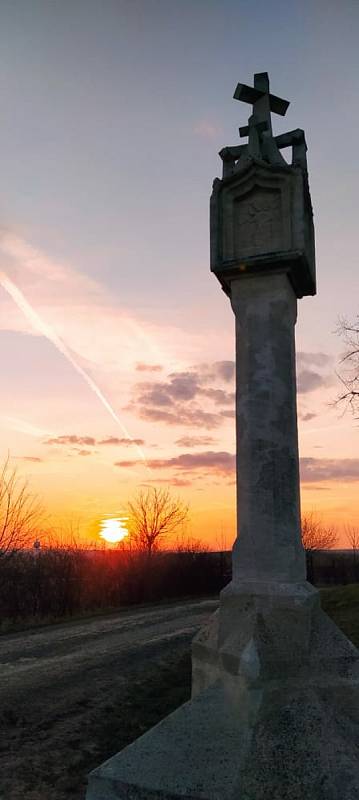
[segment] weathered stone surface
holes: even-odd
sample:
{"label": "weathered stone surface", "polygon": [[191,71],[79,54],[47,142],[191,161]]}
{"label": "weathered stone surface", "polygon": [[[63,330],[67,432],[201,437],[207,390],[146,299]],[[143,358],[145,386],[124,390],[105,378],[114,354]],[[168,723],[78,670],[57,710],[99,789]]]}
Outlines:
{"label": "weathered stone surface", "polygon": [[345,681],[357,681],[359,667],[358,652],[354,646],[320,608],[319,593],[309,584],[267,584],[263,583],[238,585],[233,582],[221,592],[219,609],[212,617],[209,623],[194,639],[192,651],[192,697],[196,696],[219,680],[234,696],[245,687],[249,688],[287,686],[292,683],[318,686]]}
{"label": "weathered stone surface", "polygon": [[230,281],[244,271],[250,273],[269,272],[281,266],[287,273],[298,297],[316,292],[315,272],[314,235],[311,203],[306,173],[298,166],[271,165],[251,158],[239,163],[230,176],[222,180],[215,179],[211,200],[211,269],[219,279],[226,293],[230,294]]}
{"label": "weathered stone surface", "polygon": [[87,800],[200,800],[323,800],[357,800],[359,793],[359,777],[357,767],[359,755],[357,732],[359,720],[358,695],[347,682],[317,686],[298,681],[285,687],[276,685],[241,689],[235,694],[226,691],[220,682],[215,683],[90,775]]}
{"label": "weathered stone surface", "polygon": [[237,385],[236,408],[237,444],[237,538],[233,552],[233,581],[262,581],[299,582],[305,580],[305,561],[300,531],[299,465],[298,458],[294,329],[297,313],[297,299],[285,273],[241,277],[231,282],[231,302],[236,318],[236,377]]}
{"label": "weathered stone surface", "polygon": [[[218,277],[225,291],[230,295],[230,281],[243,269],[247,272],[271,271],[280,264],[286,270],[298,297],[316,292],[314,230],[307,169],[306,154],[307,149],[303,130],[299,129],[274,137],[272,131],[271,112],[285,115],[289,102],[270,94],[268,73],[256,73],[254,77],[254,88],[239,83],[234,94],[235,99],[254,104],[248,125],[240,128],[240,136],[248,136],[248,144],[223,148],[220,153],[223,163],[223,177],[214,181],[211,202],[211,269]],[[284,147],[292,147],[292,161],[289,165],[279,151]]]}

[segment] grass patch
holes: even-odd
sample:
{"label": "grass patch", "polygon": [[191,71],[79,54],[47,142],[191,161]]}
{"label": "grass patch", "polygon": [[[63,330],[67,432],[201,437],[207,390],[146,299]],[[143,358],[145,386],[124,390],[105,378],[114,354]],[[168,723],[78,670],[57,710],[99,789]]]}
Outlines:
{"label": "grass patch", "polygon": [[160,600],[151,601],[100,608],[88,609],[81,612],[59,616],[40,616],[34,615],[20,619],[14,619],[7,617],[0,620],[0,636],[15,633],[19,633],[36,629],[66,625],[71,626],[83,621],[91,621],[103,617],[115,616],[121,613],[130,613],[149,609],[153,609],[174,606],[187,603],[199,603],[203,601],[217,599],[218,594],[201,594],[197,595],[186,595],[168,598],[164,597]]}
{"label": "grass patch", "polygon": [[320,593],[321,597],[322,608],[333,620],[348,638],[359,648],[359,584],[349,584],[344,586],[340,586],[328,589],[322,589]]}

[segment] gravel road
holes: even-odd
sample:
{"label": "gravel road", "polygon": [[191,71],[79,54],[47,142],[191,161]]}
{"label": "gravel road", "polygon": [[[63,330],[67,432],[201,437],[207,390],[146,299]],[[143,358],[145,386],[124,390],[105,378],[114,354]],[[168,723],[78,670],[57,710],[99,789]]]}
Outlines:
{"label": "gravel road", "polygon": [[201,600],[121,612],[104,617],[94,618],[0,637],[0,800],[62,800],[68,798],[83,800],[86,773],[132,740],[187,698],[189,686],[189,663],[190,641],[198,629],[216,608],[217,602],[213,600]]}

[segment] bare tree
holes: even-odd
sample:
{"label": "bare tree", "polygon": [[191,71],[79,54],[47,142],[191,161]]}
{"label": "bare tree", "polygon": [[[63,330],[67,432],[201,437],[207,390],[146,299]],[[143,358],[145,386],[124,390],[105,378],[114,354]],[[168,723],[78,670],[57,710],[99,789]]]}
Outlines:
{"label": "bare tree", "polygon": [[132,539],[140,549],[146,552],[149,557],[162,545],[166,538],[188,519],[188,507],[177,498],[173,498],[168,489],[149,488],[146,492],[141,491],[134,499],[128,502],[128,528]]}
{"label": "bare tree", "polygon": [[359,528],[352,525],[345,525],[345,532],[346,538],[352,550],[353,560],[353,567],[354,579],[358,581],[358,565],[359,543]]}
{"label": "bare tree", "polygon": [[209,552],[209,546],[201,540],[197,538],[189,536],[184,538],[183,534],[181,537],[177,537],[175,548],[175,552],[180,553],[186,553],[195,554]]}
{"label": "bare tree", "polygon": [[303,546],[306,551],[321,550],[331,549],[334,548],[338,540],[338,535],[336,529],[332,526],[325,526],[315,514],[314,512],[310,512],[302,517],[301,523],[302,533],[302,540]]}
{"label": "bare tree", "polygon": [[7,559],[19,550],[31,544],[34,536],[38,539],[39,534],[37,528],[42,515],[41,507],[35,497],[29,492],[27,482],[18,477],[16,468],[11,467],[9,456],[5,461],[0,472],[0,559]]}
{"label": "bare tree", "polygon": [[353,551],[354,559],[356,560],[357,555],[359,551],[359,528],[352,525],[346,525],[345,528],[345,532],[346,538],[350,546]]}
{"label": "bare tree", "polygon": [[346,350],[341,360],[343,366],[342,371],[339,377],[343,386],[343,390],[339,396],[337,402],[343,404],[345,408],[349,408],[356,417],[359,412],[359,314],[357,320],[352,324],[348,323],[345,319],[341,319],[338,328],[338,332],[341,336],[345,344]]}

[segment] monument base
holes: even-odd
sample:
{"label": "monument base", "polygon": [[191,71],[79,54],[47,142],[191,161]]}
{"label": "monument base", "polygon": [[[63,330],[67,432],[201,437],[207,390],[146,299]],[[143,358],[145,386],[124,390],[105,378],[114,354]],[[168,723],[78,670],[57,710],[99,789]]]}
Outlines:
{"label": "monument base", "polygon": [[309,584],[277,586],[275,594],[271,585],[240,587],[231,584],[222,592],[220,609],[196,638],[193,645],[193,698],[144,735],[90,774],[87,800],[276,800],[355,800],[359,797],[359,683],[357,650],[321,610],[317,592]]}

